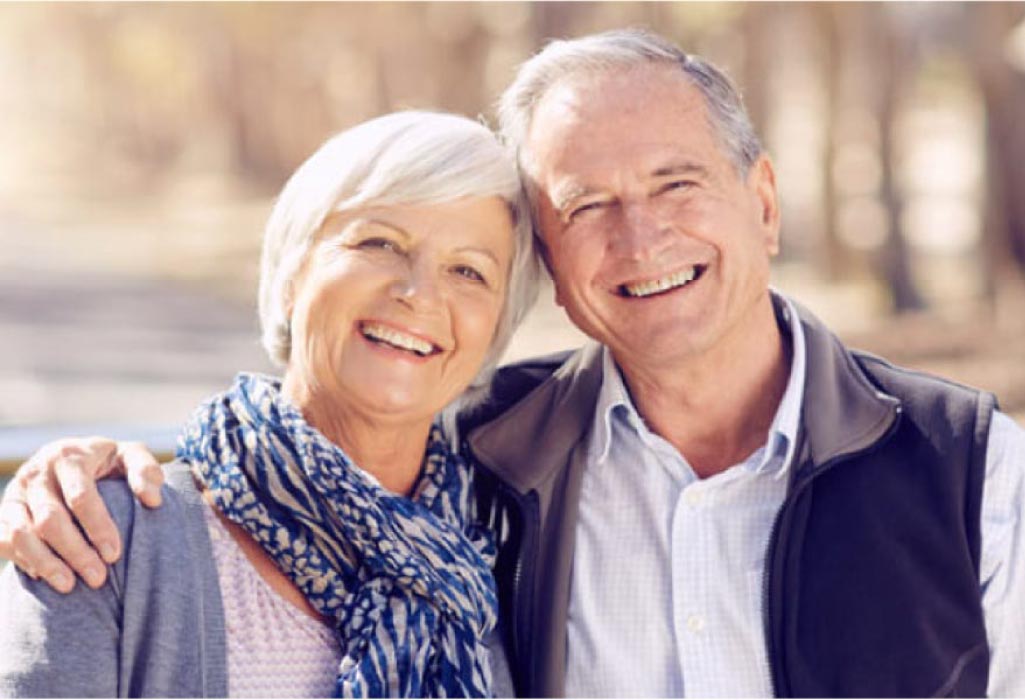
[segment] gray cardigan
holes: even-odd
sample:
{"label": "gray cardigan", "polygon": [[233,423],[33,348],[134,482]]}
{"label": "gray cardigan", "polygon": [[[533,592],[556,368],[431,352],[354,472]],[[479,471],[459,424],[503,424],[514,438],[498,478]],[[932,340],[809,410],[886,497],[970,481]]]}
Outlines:
{"label": "gray cardigan", "polygon": [[223,606],[202,501],[184,464],[167,466],[168,485],[163,488],[163,506],[152,511],[140,505],[122,480],[103,480],[98,487],[123,538],[124,556],[109,568],[107,584],[94,591],[79,581],[70,595],[55,592],[44,582],[30,579],[11,565],[0,574],[0,697],[225,697],[228,691]]}
{"label": "gray cardigan", "polygon": [[[140,505],[122,480],[101,481],[98,488],[121,534],[125,554],[109,570],[107,584],[95,591],[80,582],[68,596],[55,592],[44,581],[34,581],[10,565],[0,573],[0,697],[225,697],[228,693],[225,628],[222,599],[202,502],[186,465],[175,463],[165,466],[167,482],[163,490],[163,506],[152,511]],[[496,697],[512,696],[511,677],[497,630],[489,639]]]}

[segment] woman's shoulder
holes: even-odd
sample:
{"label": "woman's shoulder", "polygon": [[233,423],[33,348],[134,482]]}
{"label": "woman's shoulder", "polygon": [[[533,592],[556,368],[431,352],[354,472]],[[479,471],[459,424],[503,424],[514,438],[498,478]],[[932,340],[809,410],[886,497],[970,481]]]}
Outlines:
{"label": "woman's shoulder", "polygon": [[[153,509],[143,505],[132,492],[126,479],[106,479],[99,482],[97,488],[119,532],[125,550],[135,550],[138,556],[133,557],[136,563],[156,557],[177,557],[188,555],[208,537],[203,512],[204,507],[201,495],[193,482],[188,465],[180,462],[164,464],[165,482],[161,489],[162,503]],[[123,565],[124,556],[118,563]]]}
{"label": "woman's shoulder", "polygon": [[111,697],[123,693],[134,697],[226,695],[224,628],[222,606],[200,497],[184,465],[167,465],[162,506],[151,509],[140,504],[122,479],[106,479],[96,485],[121,533],[123,549],[120,559],[108,569],[107,583],[95,590],[79,582],[70,594],[61,594],[9,566],[0,575],[0,697]]}

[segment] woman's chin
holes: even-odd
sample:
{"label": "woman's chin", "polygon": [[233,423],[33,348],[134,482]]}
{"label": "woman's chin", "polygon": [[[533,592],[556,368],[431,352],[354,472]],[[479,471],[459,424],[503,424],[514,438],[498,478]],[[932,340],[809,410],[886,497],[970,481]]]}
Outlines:
{"label": "woman's chin", "polygon": [[367,381],[346,392],[342,402],[362,414],[391,419],[407,419],[411,421],[429,420],[437,413],[453,398],[439,392],[425,391],[423,386],[417,391],[406,382]]}

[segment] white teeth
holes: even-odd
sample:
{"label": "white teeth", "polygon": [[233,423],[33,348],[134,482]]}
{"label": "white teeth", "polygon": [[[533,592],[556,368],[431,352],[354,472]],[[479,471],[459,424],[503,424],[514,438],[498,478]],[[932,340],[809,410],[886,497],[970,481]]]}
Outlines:
{"label": "white teeth", "polygon": [[411,351],[423,356],[431,354],[434,348],[431,344],[421,339],[379,324],[363,324],[361,330],[364,336],[372,340],[382,342],[400,349]]}
{"label": "white teeth", "polygon": [[696,267],[691,267],[663,278],[636,284],[624,285],[622,287],[628,296],[637,297],[644,297],[665,291],[672,288],[681,286],[693,280],[696,275]]}

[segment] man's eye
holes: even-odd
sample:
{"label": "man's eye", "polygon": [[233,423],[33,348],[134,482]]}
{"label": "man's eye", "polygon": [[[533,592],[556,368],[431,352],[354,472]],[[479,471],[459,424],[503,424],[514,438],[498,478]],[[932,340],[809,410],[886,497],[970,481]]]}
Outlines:
{"label": "man's eye", "polygon": [[606,201],[596,201],[585,203],[571,209],[568,215],[568,219],[571,220],[583,214],[590,212],[596,211],[602,208],[606,205]]}
{"label": "man's eye", "polygon": [[485,282],[484,276],[477,270],[471,266],[467,265],[457,265],[453,267],[453,272],[457,275],[472,281],[483,283]]}
{"label": "man's eye", "polygon": [[662,192],[677,190],[684,190],[689,189],[696,184],[694,181],[688,180],[679,180],[677,181],[670,181],[662,186],[659,191]]}

